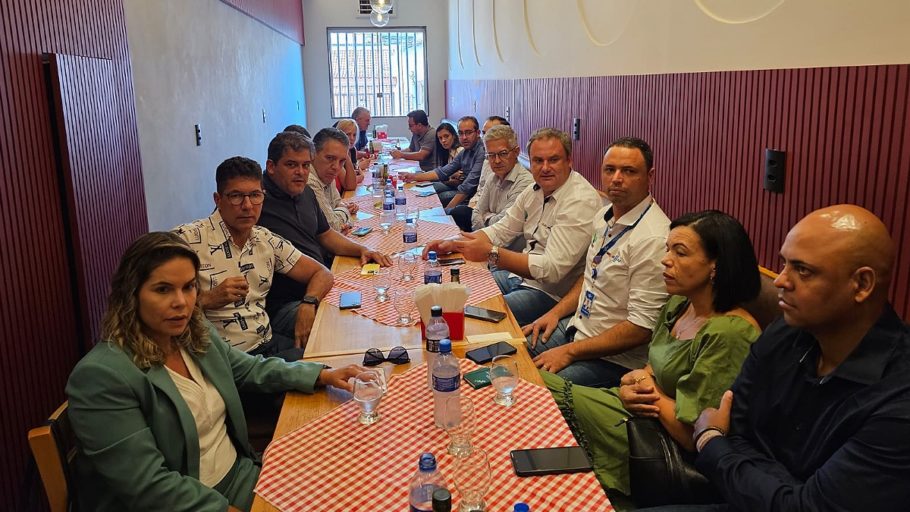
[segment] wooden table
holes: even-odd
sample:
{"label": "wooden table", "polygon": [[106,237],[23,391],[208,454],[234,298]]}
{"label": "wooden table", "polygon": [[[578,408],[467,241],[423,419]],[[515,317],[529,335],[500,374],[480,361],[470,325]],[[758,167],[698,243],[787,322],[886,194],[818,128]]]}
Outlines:
{"label": "wooden table", "polygon": [[[384,325],[350,311],[342,311],[328,304],[323,304],[318,310],[306,352],[305,360],[319,361],[336,367],[351,364],[361,364],[365,351],[371,347],[419,346],[421,342],[419,327],[394,327]],[[275,433],[275,439],[293,431],[351,398],[351,393],[334,388],[327,388],[310,395],[294,392],[287,393]],[[501,295],[484,301],[482,307],[507,312],[507,318],[498,323],[494,323],[465,318],[465,335],[506,332],[511,336],[510,343],[518,349],[516,355],[521,376],[525,380],[542,386],[543,382],[524,346],[524,338],[513,315]],[[408,349],[412,363],[394,366],[393,373],[401,373],[424,361],[423,349]],[[332,268],[333,274],[359,266],[359,260],[346,257],[336,257]],[[466,350],[490,343],[485,342],[472,345],[464,342],[453,342],[453,353],[462,358]],[[256,495],[252,510],[259,512],[277,510]],[[425,214],[452,222],[440,208]],[[364,187],[358,187],[358,195],[365,193]],[[467,263],[471,265],[485,265],[481,263]]]}

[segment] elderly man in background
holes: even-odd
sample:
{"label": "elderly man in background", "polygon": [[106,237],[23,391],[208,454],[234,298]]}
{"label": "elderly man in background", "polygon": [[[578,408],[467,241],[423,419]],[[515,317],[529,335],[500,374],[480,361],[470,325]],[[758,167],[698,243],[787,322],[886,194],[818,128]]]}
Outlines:
{"label": "elderly man in background", "polygon": [[370,111],[363,107],[356,107],[349,118],[354,120],[357,125],[358,131],[355,143],[356,155],[357,159],[368,158],[369,154],[367,147],[369,140],[367,134],[367,129],[370,125],[371,119]]}
{"label": "elderly man in background", "polygon": [[[479,189],[479,198],[475,209],[465,205],[456,206],[451,213],[454,220],[463,231],[475,231],[496,223],[504,216],[507,209],[513,204],[524,189],[534,184],[534,179],[530,171],[518,162],[519,149],[516,134],[509,126],[496,125],[487,129],[483,139],[486,155],[485,168],[488,164],[491,170],[483,179],[483,187]],[[518,237],[507,247],[512,250],[519,251],[525,246],[524,237]]]}
{"label": "elderly man in background", "polygon": [[334,128],[324,128],[317,133],[313,140],[315,152],[315,157],[312,162],[312,168],[308,178],[308,185],[313,191],[320,209],[332,228],[346,235],[351,229],[351,219],[358,209],[356,203],[343,203],[335,183],[336,178],[345,172],[345,162],[349,161],[349,138],[341,131]]}

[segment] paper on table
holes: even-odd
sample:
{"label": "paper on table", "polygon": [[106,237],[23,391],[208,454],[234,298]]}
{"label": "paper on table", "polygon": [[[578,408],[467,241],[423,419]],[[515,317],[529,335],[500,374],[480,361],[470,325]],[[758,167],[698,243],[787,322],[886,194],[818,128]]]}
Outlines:
{"label": "paper on table", "polygon": [[488,343],[501,341],[510,342],[513,340],[511,333],[507,332],[498,332],[494,333],[490,333],[470,335],[466,336],[467,344],[484,343]]}

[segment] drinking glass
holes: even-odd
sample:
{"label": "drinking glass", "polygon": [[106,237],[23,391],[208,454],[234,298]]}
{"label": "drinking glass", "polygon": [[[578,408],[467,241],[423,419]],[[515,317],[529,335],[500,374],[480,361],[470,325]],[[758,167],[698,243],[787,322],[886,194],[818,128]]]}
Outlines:
{"label": "drinking glass", "polygon": [[405,282],[411,282],[414,278],[414,271],[417,265],[417,255],[412,252],[409,251],[401,253],[398,257],[398,268],[401,274],[401,280]]}
{"label": "drinking glass", "polygon": [[359,373],[354,379],[353,385],[354,391],[354,399],[360,407],[360,412],[358,416],[358,420],[361,424],[368,425],[377,422],[379,419],[378,407],[381,399],[387,389],[385,384],[384,373],[380,371],[369,370]]}
{"label": "drinking glass", "polygon": [[420,208],[417,206],[407,206],[406,215],[405,220],[411,219],[415,227],[417,228],[420,215]]}
{"label": "drinking glass", "polygon": [[517,364],[516,360],[512,356],[504,355],[493,357],[490,369],[490,380],[496,391],[493,401],[499,405],[510,406],[516,402],[513,392],[518,383],[519,376]]}
{"label": "drinking glass", "polygon": [[474,448],[468,455],[456,458],[453,477],[455,485],[461,497],[458,511],[465,512],[483,511],[485,506],[483,498],[491,483],[491,470],[487,453],[482,449]]}
{"label": "drinking glass", "polygon": [[445,402],[444,427],[451,440],[448,446],[448,453],[456,457],[466,456],[472,452],[471,438],[475,425],[475,410],[472,400],[466,395],[449,396]]}
{"label": "drinking glass", "polygon": [[387,268],[381,268],[372,276],[374,288],[376,291],[376,302],[383,303],[389,300],[388,292],[391,287],[391,277]]}
{"label": "drinking glass", "polygon": [[412,317],[411,315],[415,306],[413,294],[412,290],[402,289],[397,289],[392,292],[393,300],[393,305],[398,315],[398,321],[399,325],[411,325]]}

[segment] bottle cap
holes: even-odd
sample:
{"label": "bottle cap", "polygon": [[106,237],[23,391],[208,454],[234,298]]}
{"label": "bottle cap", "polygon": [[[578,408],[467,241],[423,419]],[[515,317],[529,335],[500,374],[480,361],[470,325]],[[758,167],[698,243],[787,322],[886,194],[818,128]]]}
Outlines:
{"label": "bottle cap", "polygon": [[441,317],[443,312],[441,306],[437,305],[435,305],[431,307],[431,316],[436,317]]}
{"label": "bottle cap", "polygon": [[436,468],[436,459],[432,453],[426,452],[421,455],[419,459],[419,470],[425,472],[430,471],[434,471]]}
{"label": "bottle cap", "polygon": [[437,259],[437,255],[436,251],[429,251],[427,255],[429,261],[434,261]]}
{"label": "bottle cap", "polygon": [[529,507],[526,503],[521,502],[514,504],[513,512],[530,512],[530,508]]}
{"label": "bottle cap", "polygon": [[442,338],[439,343],[439,350],[440,354],[451,353],[451,340],[447,338]]}
{"label": "bottle cap", "polygon": [[432,503],[434,511],[451,511],[451,494],[446,488],[437,488],[432,495]]}

